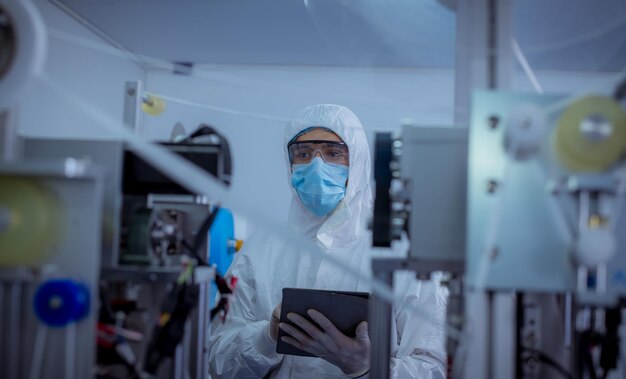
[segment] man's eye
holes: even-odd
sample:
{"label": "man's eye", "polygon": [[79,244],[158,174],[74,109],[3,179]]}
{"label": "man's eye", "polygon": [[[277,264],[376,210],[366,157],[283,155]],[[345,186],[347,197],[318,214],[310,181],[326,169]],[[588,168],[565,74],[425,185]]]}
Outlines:
{"label": "man's eye", "polygon": [[308,158],[310,157],[310,153],[308,152],[300,152],[296,154],[296,157],[301,159]]}
{"label": "man's eye", "polygon": [[338,158],[342,158],[344,155],[345,154],[341,151],[330,151],[328,154],[329,157]]}

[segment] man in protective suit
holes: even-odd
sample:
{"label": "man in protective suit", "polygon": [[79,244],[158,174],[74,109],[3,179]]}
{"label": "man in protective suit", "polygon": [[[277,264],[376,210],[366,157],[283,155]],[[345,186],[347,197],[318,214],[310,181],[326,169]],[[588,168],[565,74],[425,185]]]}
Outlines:
{"label": "man in protective suit", "polygon": [[[298,252],[282,241],[266,233],[258,233],[250,237],[235,259],[228,274],[239,278],[227,321],[214,320],[210,348],[210,370],[213,378],[367,378],[370,364],[370,345],[366,321],[358,325],[355,338],[340,333],[323,314],[310,310],[309,315],[318,325],[313,325],[300,316],[290,320],[301,329],[278,323],[283,287],[370,292],[368,284],[345,274],[325,258],[329,255],[334,255],[365,274],[371,273],[372,237],[365,225],[372,212],[371,173],[370,153],[363,127],[353,112],[343,106],[322,104],[308,107],[299,112],[287,126],[284,140],[288,178],[293,194],[289,214],[289,228],[298,235],[316,242],[323,254],[306,254]],[[391,378],[445,378],[444,336],[446,292],[436,281],[419,282],[409,273],[396,274],[395,286],[405,299],[403,304],[393,310]],[[289,335],[284,341],[312,353],[318,357],[302,357],[276,353],[276,340],[279,327]],[[422,310],[419,314],[409,309],[416,307]]]}

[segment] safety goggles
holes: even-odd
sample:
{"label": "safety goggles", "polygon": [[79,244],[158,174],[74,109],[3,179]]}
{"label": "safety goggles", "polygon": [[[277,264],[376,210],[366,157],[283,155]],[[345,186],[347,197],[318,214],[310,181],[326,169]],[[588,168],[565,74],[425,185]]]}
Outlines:
{"label": "safety goggles", "polygon": [[331,141],[316,140],[304,141],[290,143],[288,147],[290,162],[293,164],[308,164],[314,157],[318,155],[327,163],[332,163],[336,164],[349,165],[348,146],[344,143]]}

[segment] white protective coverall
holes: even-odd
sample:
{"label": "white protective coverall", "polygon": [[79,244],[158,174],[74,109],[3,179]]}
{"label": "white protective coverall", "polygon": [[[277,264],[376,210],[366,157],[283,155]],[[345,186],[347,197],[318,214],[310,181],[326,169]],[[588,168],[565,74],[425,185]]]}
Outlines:
{"label": "white protective coverall", "polygon": [[[347,275],[325,259],[326,255],[335,255],[352,267],[358,267],[364,273],[371,273],[371,258],[375,254],[371,247],[371,234],[365,226],[372,209],[372,196],[370,186],[370,154],[364,130],[358,118],[347,108],[335,105],[316,105],[304,109],[290,122],[286,129],[284,146],[301,131],[313,126],[322,126],[335,132],[349,147],[349,178],[345,196],[336,209],[327,216],[319,219],[303,206],[294,189],[289,214],[289,225],[284,226],[305,238],[315,240],[324,253],[311,255],[298,251],[277,238],[265,233],[252,234],[236,257],[227,275],[239,278],[226,322],[216,319],[213,323],[210,344],[210,371],[213,378],[347,378],[340,369],[320,358],[302,357],[275,353],[276,344],[269,335],[268,328],[273,309],[281,302],[283,287],[291,287],[370,292],[368,284]],[[446,292],[436,281],[418,282],[411,274],[396,275],[395,289],[405,297],[404,305],[394,310],[393,343],[391,362],[393,378],[445,378],[444,328]],[[420,315],[406,309],[406,304],[413,304],[424,311]],[[423,314],[430,315],[431,322],[422,321]],[[290,179],[291,166],[286,152],[288,171]]]}

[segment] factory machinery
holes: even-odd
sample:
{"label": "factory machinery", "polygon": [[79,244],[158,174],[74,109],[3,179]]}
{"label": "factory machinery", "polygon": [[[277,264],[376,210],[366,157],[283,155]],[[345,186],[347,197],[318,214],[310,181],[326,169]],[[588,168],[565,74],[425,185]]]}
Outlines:
{"label": "factory machinery", "polygon": [[[211,286],[217,277],[209,253],[234,254],[232,215],[206,198],[188,192],[168,179],[116,141],[75,141],[27,139],[23,141],[23,158],[2,165],[0,177],[0,208],[3,218],[0,241],[2,247],[0,301],[5,312],[0,325],[2,351],[0,369],[6,378],[33,377],[106,378],[148,377],[183,378],[190,374],[195,378],[208,378],[207,342],[210,330]],[[186,142],[163,145],[221,178],[228,177],[223,171],[224,151],[219,144]]]}
{"label": "factory machinery", "polygon": [[[626,338],[623,317],[626,294],[626,220],[624,207],[626,196],[626,112],[623,106],[623,84],[612,97],[595,95],[576,97],[485,91],[473,93],[470,128],[419,127],[405,124],[400,135],[380,134],[376,137],[375,167],[376,199],[373,227],[375,246],[386,246],[406,232],[411,242],[408,259],[380,259],[372,262],[375,275],[391,284],[393,271],[412,269],[422,279],[437,271],[445,272],[444,284],[449,287],[448,314],[448,352],[451,377],[480,378],[626,378]],[[373,336],[374,357],[388,357],[389,328],[383,328]],[[371,321],[389,326],[390,306],[376,299]],[[388,360],[372,360],[372,373],[377,377],[388,377]]]}
{"label": "factory machinery", "polygon": [[[375,141],[376,202],[372,225],[374,246],[388,246],[406,234],[411,241],[408,257],[372,261],[374,276],[392,286],[394,271],[411,269],[422,280],[441,270],[449,294],[447,312],[449,377],[456,378],[626,378],[623,312],[626,289],[626,219],[623,215],[626,196],[626,114],[623,104],[625,91],[621,84],[612,96],[532,95],[498,91],[474,92],[469,128],[403,126],[401,135],[378,134]],[[0,264],[0,378],[208,377],[206,349],[210,318],[224,312],[218,307],[209,314],[212,282],[224,295],[233,290],[212,264],[217,255],[233,256],[232,216],[210,199],[182,188],[141,158],[123,142],[31,139],[16,138],[14,109],[27,83],[42,70],[46,33],[29,1],[0,0]],[[231,170],[229,145],[212,126],[202,125],[196,132],[162,144],[162,148],[179,155],[228,184]],[[388,378],[392,306],[373,294],[370,307],[372,358],[371,378]],[[157,112],[164,106],[157,98],[143,97],[139,82],[124,87],[125,125],[136,129],[139,111]]]}
{"label": "factory machinery", "polygon": [[[211,319],[227,311],[227,303],[212,304],[218,291],[227,296],[234,288],[222,278],[240,243],[234,240],[232,214],[214,201],[180,186],[133,152],[126,143],[118,140],[62,140],[19,138],[16,134],[15,111],[21,95],[33,77],[41,72],[46,45],[45,30],[36,10],[30,2],[0,1],[0,308],[0,378],[208,378],[208,342]],[[202,124],[189,136],[177,128],[175,142],[160,143],[162,148],[185,159],[228,185],[232,169],[228,142],[212,126]],[[142,94],[140,83],[130,82],[124,89],[126,126],[137,127],[141,112],[156,113],[163,110],[163,101]]]}

